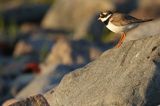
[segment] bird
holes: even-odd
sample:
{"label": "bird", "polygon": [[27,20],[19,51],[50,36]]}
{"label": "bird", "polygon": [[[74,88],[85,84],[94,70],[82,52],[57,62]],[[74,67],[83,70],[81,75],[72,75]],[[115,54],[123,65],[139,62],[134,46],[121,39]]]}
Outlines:
{"label": "bird", "polygon": [[116,46],[117,48],[121,47],[122,44],[126,37],[126,33],[130,30],[136,27],[140,24],[145,22],[152,21],[152,19],[142,20],[143,19],[138,19],[134,17],[127,14],[118,12],[116,11],[111,11],[107,10],[105,11],[100,13],[98,20],[99,20],[103,23],[104,23],[107,28],[111,31],[115,33],[117,33],[121,34],[121,37],[117,45]]}

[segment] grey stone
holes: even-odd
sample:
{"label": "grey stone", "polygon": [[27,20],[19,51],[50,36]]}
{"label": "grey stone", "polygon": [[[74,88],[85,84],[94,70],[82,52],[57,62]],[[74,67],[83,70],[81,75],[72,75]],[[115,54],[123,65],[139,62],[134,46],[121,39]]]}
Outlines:
{"label": "grey stone", "polygon": [[114,48],[103,53],[100,58],[90,63],[84,67],[76,70],[66,75],[58,86],[54,89],[44,95],[47,100],[51,106],[156,106],[160,104],[160,64],[160,37],[158,34],[157,36],[149,37],[144,39],[133,41],[128,42],[123,44],[121,48]]}
{"label": "grey stone", "polygon": [[21,88],[24,88],[27,84],[33,80],[34,76],[35,75],[29,74],[24,74],[22,75],[17,77],[13,82],[11,88],[11,94],[14,96],[16,96],[18,93],[19,92],[23,89]]}
{"label": "grey stone", "polygon": [[51,66],[49,69],[47,66],[45,70],[43,69],[42,71],[46,71],[38,75],[25,87],[16,95],[17,100],[18,99],[25,98],[31,96],[41,93],[44,93],[57,86],[65,74],[66,74],[72,71],[77,68],[84,66],[82,65],[69,65],[71,66],[67,65],[53,65],[51,69]]}
{"label": "grey stone", "polygon": [[132,30],[127,33],[127,38],[126,36],[125,42],[132,40],[135,40],[143,38],[150,36],[152,36],[160,34],[160,19],[155,19],[155,20],[141,24],[136,28]]}

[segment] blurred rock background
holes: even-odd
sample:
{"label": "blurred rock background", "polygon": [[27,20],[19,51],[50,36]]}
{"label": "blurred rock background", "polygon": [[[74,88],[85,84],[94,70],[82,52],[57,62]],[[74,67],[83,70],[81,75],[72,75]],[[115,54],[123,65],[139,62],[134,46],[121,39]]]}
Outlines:
{"label": "blurred rock background", "polygon": [[[116,9],[118,11],[130,14],[138,18],[145,19],[157,19],[160,15],[160,0],[92,0],[25,0],[0,0],[0,102],[1,104],[5,101],[11,98],[22,98],[39,93],[43,93],[56,86],[61,80],[64,75],[78,68],[83,66],[97,58],[103,51],[113,47],[116,43],[118,36],[107,30],[103,24],[97,21],[98,13],[107,9],[112,10]],[[128,36],[127,41],[135,39]],[[138,34],[141,38],[145,36],[140,33]],[[132,35],[137,32],[133,31],[133,33],[131,32],[128,34]],[[157,29],[154,29],[158,32],[155,34],[160,33]]]}

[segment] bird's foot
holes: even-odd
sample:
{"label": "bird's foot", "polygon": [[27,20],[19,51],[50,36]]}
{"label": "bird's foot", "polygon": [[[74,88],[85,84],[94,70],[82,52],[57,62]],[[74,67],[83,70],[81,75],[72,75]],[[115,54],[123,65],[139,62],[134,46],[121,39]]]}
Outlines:
{"label": "bird's foot", "polygon": [[117,48],[121,47],[122,44],[126,37],[126,34],[124,32],[121,36],[121,37],[118,43],[115,47]]}

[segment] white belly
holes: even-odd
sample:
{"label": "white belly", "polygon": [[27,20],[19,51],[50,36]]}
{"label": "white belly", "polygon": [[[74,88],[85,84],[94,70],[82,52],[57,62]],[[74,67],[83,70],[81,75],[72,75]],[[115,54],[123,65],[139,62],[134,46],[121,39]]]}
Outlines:
{"label": "white belly", "polygon": [[112,24],[110,21],[106,27],[113,32],[118,33],[125,32],[137,26],[137,24],[134,24],[122,26],[117,26],[113,24]]}

